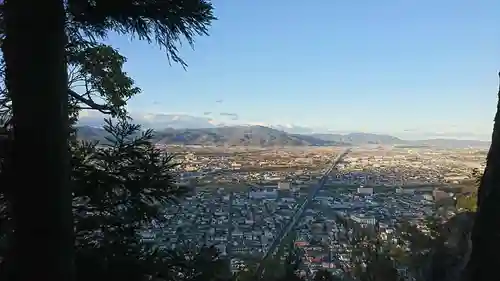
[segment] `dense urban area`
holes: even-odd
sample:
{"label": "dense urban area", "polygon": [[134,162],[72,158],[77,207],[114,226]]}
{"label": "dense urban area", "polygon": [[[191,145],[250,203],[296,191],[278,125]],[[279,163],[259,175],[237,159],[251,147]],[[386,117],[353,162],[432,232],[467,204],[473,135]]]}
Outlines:
{"label": "dense urban area", "polygon": [[[309,205],[293,228],[295,236],[295,245],[302,253],[301,274],[312,276],[319,269],[324,269],[340,275],[349,265],[350,246],[347,240],[349,233],[339,219],[352,221],[364,227],[376,227],[384,239],[397,239],[394,234],[395,226],[403,220],[425,231],[424,218],[435,214],[437,201],[452,199],[465,188],[464,182],[470,181],[472,170],[484,168],[486,151],[482,149],[471,149],[404,148],[375,146],[366,148],[354,148],[338,163],[330,174],[325,175],[334,158],[342,152],[342,148],[295,148],[283,149],[219,148],[176,146],[168,147],[168,151],[176,153],[179,172],[178,184],[189,188],[190,192],[180,205],[172,205],[166,213],[169,223],[157,226],[158,230],[152,229],[144,233],[144,240],[169,247],[188,242],[215,246],[226,257],[230,258],[232,271],[243,270],[250,261],[259,260],[267,253],[308,197],[315,186],[321,183],[322,187],[313,197]],[[442,216],[451,217],[460,209],[449,209]]]}

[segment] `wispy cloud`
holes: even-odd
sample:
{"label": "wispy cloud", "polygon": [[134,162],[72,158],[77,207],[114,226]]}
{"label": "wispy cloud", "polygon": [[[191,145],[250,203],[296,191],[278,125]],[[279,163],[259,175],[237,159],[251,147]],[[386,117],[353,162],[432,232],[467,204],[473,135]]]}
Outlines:
{"label": "wispy cloud", "polygon": [[221,116],[228,117],[229,117],[233,120],[239,120],[239,115],[236,113],[232,113],[222,112],[218,114]]}

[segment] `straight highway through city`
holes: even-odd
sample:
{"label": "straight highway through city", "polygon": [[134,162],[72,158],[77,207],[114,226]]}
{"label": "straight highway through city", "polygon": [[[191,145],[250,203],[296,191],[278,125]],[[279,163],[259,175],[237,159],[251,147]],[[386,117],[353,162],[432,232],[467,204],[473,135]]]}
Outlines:
{"label": "straight highway through city", "polygon": [[318,184],[314,187],[305,200],[297,209],[294,215],[286,226],[278,233],[273,242],[268,248],[263,257],[261,262],[258,267],[257,272],[259,275],[263,273],[262,262],[266,260],[269,256],[274,255],[276,251],[282,243],[285,238],[295,227],[300,220],[304,213],[307,208],[309,208],[315,197],[319,191],[324,185],[327,181],[331,173],[343,159],[346,156],[350,153],[351,149],[347,149],[337,156],[330,167],[324,174],[318,182]]}

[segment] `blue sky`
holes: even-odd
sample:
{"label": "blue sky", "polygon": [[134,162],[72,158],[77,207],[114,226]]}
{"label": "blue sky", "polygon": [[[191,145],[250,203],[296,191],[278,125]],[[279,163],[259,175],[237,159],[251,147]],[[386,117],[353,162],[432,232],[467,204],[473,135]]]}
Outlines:
{"label": "blue sky", "polygon": [[313,1],[283,0],[215,0],[214,4],[217,20],[211,28],[209,37],[197,38],[195,50],[183,46],[180,53],[189,65],[187,72],[177,65],[169,66],[165,53],[154,46],[112,35],[110,42],[128,57],[126,69],[144,92],[131,101],[129,107],[131,112],[152,113],[166,113],[179,112],[200,116],[207,111],[216,113],[225,112],[236,113],[242,122],[293,124],[328,128],[341,131],[360,131],[402,134],[410,132],[423,135],[430,133],[480,135],[487,139],[490,134],[496,101],[500,63],[500,2],[492,0],[377,0],[317,0]]}

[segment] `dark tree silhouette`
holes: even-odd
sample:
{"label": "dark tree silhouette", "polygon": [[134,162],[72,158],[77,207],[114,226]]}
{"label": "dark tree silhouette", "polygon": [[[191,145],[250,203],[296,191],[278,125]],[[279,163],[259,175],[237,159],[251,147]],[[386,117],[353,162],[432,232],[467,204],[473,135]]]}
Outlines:
{"label": "dark tree silhouette", "polygon": [[[1,10],[3,18],[4,34],[2,49],[6,67],[5,83],[8,95],[12,102],[12,120],[14,144],[8,165],[7,181],[13,183],[4,191],[11,203],[16,230],[12,249],[4,262],[12,280],[49,279],[73,280],[73,227],[72,223],[69,154],[68,139],[69,135],[68,84],[65,52],[67,45],[75,42],[74,38],[81,38],[91,42],[98,38],[104,38],[109,31],[134,35],[141,39],[157,43],[166,49],[172,61],[186,65],[178,55],[177,43],[183,38],[192,45],[194,36],[206,34],[206,28],[214,18],[211,5],[203,0],[175,1],[123,1],[114,4],[108,1],[56,0],[43,1],[23,0],[6,0]],[[95,109],[103,109],[80,98],[91,93],[75,94],[70,92],[74,99]],[[113,93],[108,91],[111,104],[115,101]],[[49,18],[41,10],[48,10],[53,13]],[[38,176],[26,176],[27,169]],[[35,213],[44,219],[32,219]],[[44,40],[38,40],[39,36],[44,36]],[[92,85],[99,87],[98,81]]]}
{"label": "dark tree silhouette", "polygon": [[[126,117],[126,113],[125,106],[128,99],[141,92],[139,88],[135,87],[134,82],[123,70],[123,66],[127,59],[111,46],[96,42],[83,40],[76,36],[67,36],[71,40],[66,46],[65,51],[68,71],[68,91],[70,123],[74,124],[78,117],[79,112],[83,109],[97,110],[103,113],[122,118]],[[0,87],[0,124],[4,125],[10,122],[12,115],[12,101],[7,90],[2,83],[3,87]],[[1,81],[5,83],[5,64],[0,62],[0,73]],[[80,94],[82,88],[86,90]],[[103,102],[98,103],[96,99]]]}
{"label": "dark tree silhouette", "polygon": [[[164,225],[168,223],[164,215],[165,206],[176,203],[187,190],[180,188],[174,184],[175,175],[172,170],[176,166],[172,155],[155,148],[151,140],[153,136],[150,130],[141,133],[140,127],[123,121],[113,124],[108,119],[105,128],[109,134],[107,145],[88,142],[72,142],[71,176],[73,183],[73,210],[75,221],[76,243],[76,257],[75,262],[77,270],[76,280],[104,279],[109,280],[142,280],[153,277],[157,280],[176,280],[226,280],[228,266],[225,260],[219,258],[219,254],[215,248],[189,244],[173,250],[159,247],[142,242],[141,231],[156,225]],[[2,223],[1,250],[12,229],[9,223]],[[2,219],[9,216],[1,209]]]}
{"label": "dark tree silhouette", "polygon": [[339,278],[341,277],[335,276],[330,272],[324,269],[321,269],[316,272],[314,276],[313,281],[339,281],[343,279]]}
{"label": "dark tree silhouette", "polygon": [[[11,250],[4,261],[9,280],[31,280],[36,278],[72,280],[73,272],[73,233],[71,205],[71,191],[69,184],[68,112],[65,59],[64,48],[66,41],[64,26],[65,12],[63,2],[58,0],[40,1],[19,1],[9,0],[2,8],[4,19],[3,25],[5,38],[2,43],[2,50],[6,66],[5,83],[12,101],[13,124],[14,128],[13,135],[15,142],[12,149],[12,157],[8,157],[8,170],[6,183],[12,183],[7,186],[2,186],[12,205],[12,212],[16,230]],[[49,17],[39,11],[48,9],[53,16]],[[36,40],[42,36],[44,40]],[[26,171],[33,174],[31,177]]]}
{"label": "dark tree silhouette", "polygon": [[150,130],[141,133],[140,126],[130,124],[124,121],[113,124],[108,120],[105,128],[109,133],[108,143],[98,146],[94,143],[82,142],[76,143],[72,151],[72,176],[74,187],[73,209],[75,216],[77,280],[143,280],[152,276],[157,280],[169,280],[171,276],[181,275],[183,280],[213,280],[224,275],[228,267],[215,248],[198,246],[189,243],[178,249],[162,249],[141,242],[141,231],[151,227],[154,221],[156,225],[163,225],[167,223],[164,213],[165,207],[178,201],[187,190],[175,186],[172,170],[176,165],[173,161],[173,155],[165,153],[155,147],[151,140],[153,136]]}
{"label": "dark tree silhouette", "polygon": [[498,97],[497,110],[494,121],[491,145],[487,155],[486,167],[480,182],[477,198],[477,210],[476,217],[472,233],[472,252],[463,276],[463,280],[472,281],[492,280],[497,273],[496,269],[500,267],[500,260],[497,255],[500,251],[500,242],[497,240],[500,235],[500,224],[498,223],[500,216],[500,185],[500,90],[499,88]]}

